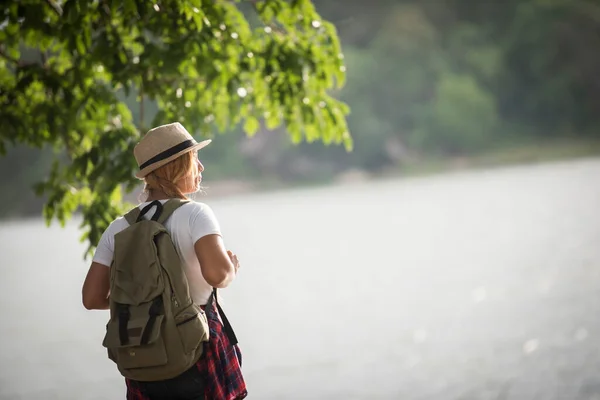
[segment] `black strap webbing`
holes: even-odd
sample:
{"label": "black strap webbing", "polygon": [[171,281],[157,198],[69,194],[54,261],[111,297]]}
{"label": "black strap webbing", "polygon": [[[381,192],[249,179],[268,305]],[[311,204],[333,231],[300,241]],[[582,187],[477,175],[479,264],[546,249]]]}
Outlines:
{"label": "black strap webbing", "polygon": [[158,207],[156,212],[151,219],[164,225],[165,222],[176,209],[190,201],[190,200],[177,199],[173,198],[164,203],[156,200],[145,206],[141,211],[137,206],[124,215],[125,218],[130,226],[142,220],[142,217],[154,206]]}
{"label": "black strap webbing", "polygon": [[213,291],[211,297],[214,301],[217,307],[219,313],[223,322],[224,330],[230,341],[232,345],[238,344],[238,341],[234,331],[231,325],[221,307],[218,302],[217,297],[217,289],[213,287]]}
{"label": "black strap webbing", "polygon": [[149,318],[141,337],[140,342],[141,345],[145,345],[148,344],[149,338],[156,320],[156,317],[161,314],[163,302],[162,301],[162,296],[157,296],[153,301],[150,307],[149,312]]}
{"label": "black strap webbing", "polygon": [[157,221],[160,216],[162,213],[163,209],[163,205],[160,201],[157,200],[153,201],[144,207],[139,214],[136,220],[136,222],[140,222],[143,217],[152,207],[156,206],[156,210],[151,219],[153,221]]}
{"label": "black strap webbing", "polygon": [[129,309],[129,305],[117,303],[118,317],[119,332],[119,336],[120,342],[122,346],[128,344],[129,340],[128,329],[128,323],[130,315]]}

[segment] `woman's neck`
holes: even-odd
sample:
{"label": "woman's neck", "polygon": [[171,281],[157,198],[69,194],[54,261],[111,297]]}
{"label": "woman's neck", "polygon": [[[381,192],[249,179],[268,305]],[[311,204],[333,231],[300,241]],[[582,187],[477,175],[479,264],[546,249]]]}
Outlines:
{"label": "woman's neck", "polygon": [[153,191],[150,191],[146,200],[144,201],[149,202],[150,202],[158,200],[167,200],[173,198],[173,197],[168,195],[165,193],[161,191],[155,190],[151,190]]}
{"label": "woman's neck", "polygon": [[146,200],[148,202],[150,202],[158,200],[165,200],[171,198],[163,192],[161,191],[152,190],[149,194]]}

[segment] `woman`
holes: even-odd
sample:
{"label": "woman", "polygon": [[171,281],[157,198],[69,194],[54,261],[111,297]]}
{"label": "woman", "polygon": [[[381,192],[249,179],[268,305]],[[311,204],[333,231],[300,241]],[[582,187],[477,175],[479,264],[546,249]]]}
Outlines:
{"label": "woman", "polygon": [[[206,204],[190,201],[174,211],[164,224],[186,267],[185,272],[188,279],[191,297],[195,303],[205,308],[210,330],[210,338],[200,359],[193,367],[176,378],[158,382],[142,382],[126,379],[128,400],[179,399],[192,399],[229,400],[246,398],[247,392],[241,369],[241,357],[237,344],[226,334],[214,301],[210,307],[205,307],[214,288],[223,288],[228,286],[234,278],[239,267],[237,256],[225,249],[218,222],[210,208]],[[197,151],[209,144],[210,139],[197,143],[180,123],[171,123],[150,130],[135,147],[134,154],[140,170],[135,175],[145,183],[144,192],[147,196],[146,201],[139,205],[139,209],[156,200],[163,203],[172,198],[187,199],[187,195],[199,190],[204,167],[197,157]],[[83,304],[88,309],[109,309],[109,270],[114,254],[114,235],[126,228],[129,224],[122,216],[111,223],[102,236],[97,247],[82,290]],[[152,218],[152,210],[143,217]]]}

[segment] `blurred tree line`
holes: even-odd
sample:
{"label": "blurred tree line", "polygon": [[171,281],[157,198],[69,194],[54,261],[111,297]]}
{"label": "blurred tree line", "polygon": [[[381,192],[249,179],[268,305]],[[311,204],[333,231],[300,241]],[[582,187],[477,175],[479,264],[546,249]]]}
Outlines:
{"label": "blurred tree line", "polygon": [[[600,0],[507,0],[500,2],[476,2],[464,0],[380,0],[376,2],[360,0],[313,0],[318,12],[337,27],[346,57],[347,81],[345,88],[334,95],[351,106],[348,122],[354,141],[354,151],[348,154],[342,147],[306,143],[293,147],[288,136],[262,128],[252,139],[244,137],[241,126],[217,138],[201,160],[207,165],[207,180],[226,179],[255,179],[291,182],[329,178],[342,171],[352,168],[376,171],[413,162],[422,157],[471,156],[486,150],[521,142],[534,143],[562,137],[598,137],[600,93]],[[43,200],[35,200],[30,187],[49,165],[50,158],[45,151],[17,148],[0,161],[3,177],[0,184],[5,213],[18,214],[39,210]],[[144,120],[150,122],[157,106],[151,103],[145,108]],[[136,102],[135,94],[130,94],[127,101]]]}
{"label": "blurred tree line", "polygon": [[[500,2],[476,2],[464,0],[436,0],[363,2],[359,0],[325,0],[318,3],[324,16],[336,23],[343,43],[348,67],[348,84],[340,96],[352,107],[349,123],[355,142],[355,152],[347,156],[335,151],[339,167],[356,166],[373,170],[396,164],[402,164],[422,155],[456,156],[469,155],[503,145],[569,136],[598,136],[600,97],[600,54],[595,50],[600,43],[600,2],[595,0],[508,0]],[[320,157],[329,157],[333,152],[324,152]]]}

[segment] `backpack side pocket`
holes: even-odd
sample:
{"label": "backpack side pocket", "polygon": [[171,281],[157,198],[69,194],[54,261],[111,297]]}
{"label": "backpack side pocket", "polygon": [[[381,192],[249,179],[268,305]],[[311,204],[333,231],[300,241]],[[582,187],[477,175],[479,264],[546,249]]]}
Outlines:
{"label": "backpack side pocket", "polygon": [[209,340],[209,330],[207,318],[205,312],[197,305],[192,303],[181,311],[176,317],[175,320],[180,339],[185,353],[188,354],[193,352],[204,342]]}

